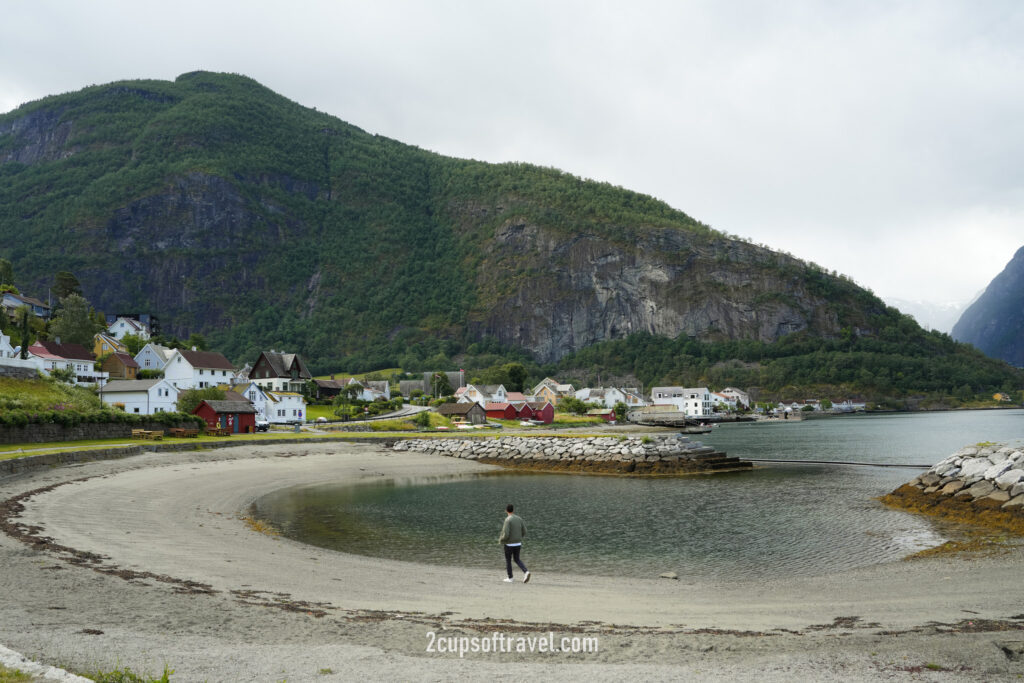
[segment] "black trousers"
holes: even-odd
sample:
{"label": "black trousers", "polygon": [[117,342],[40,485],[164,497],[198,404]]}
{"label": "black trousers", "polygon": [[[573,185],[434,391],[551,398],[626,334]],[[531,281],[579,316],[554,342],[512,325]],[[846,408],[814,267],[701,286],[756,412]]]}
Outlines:
{"label": "black trousers", "polygon": [[512,562],[514,561],[519,568],[526,574],[528,570],[520,558],[521,545],[509,546],[511,545],[504,545],[504,551],[506,563],[507,574],[509,578],[513,578]]}

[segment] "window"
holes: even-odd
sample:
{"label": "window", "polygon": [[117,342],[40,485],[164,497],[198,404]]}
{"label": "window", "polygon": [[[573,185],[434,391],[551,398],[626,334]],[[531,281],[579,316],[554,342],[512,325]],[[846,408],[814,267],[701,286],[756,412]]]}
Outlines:
{"label": "window", "polygon": [[134,408],[134,413],[138,414],[140,411],[141,410],[137,407]]}

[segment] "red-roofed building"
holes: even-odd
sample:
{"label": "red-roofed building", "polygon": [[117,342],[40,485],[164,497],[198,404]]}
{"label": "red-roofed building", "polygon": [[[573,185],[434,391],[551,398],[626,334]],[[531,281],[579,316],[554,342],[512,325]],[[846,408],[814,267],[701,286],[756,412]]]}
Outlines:
{"label": "red-roofed building", "polygon": [[213,387],[223,383],[229,383],[235,372],[234,368],[228,359],[218,352],[176,349],[168,360],[164,368],[164,377],[172,383],[178,390]]}
{"label": "red-roofed building", "polygon": [[543,402],[530,402],[527,404],[533,412],[533,416],[531,419],[539,421],[546,424],[551,424],[554,420],[554,416],[555,410],[553,406],[550,402],[545,401]]}
{"label": "red-roofed building", "polygon": [[494,419],[515,420],[518,416],[518,412],[514,406],[510,403],[498,403],[490,402],[485,405],[485,411],[488,419]]}
{"label": "red-roofed building", "polygon": [[95,370],[95,360],[92,353],[82,345],[70,343],[65,344],[49,341],[39,341],[28,347],[28,353],[40,363],[45,374],[49,374],[53,370],[71,370],[74,374],[72,383],[95,384],[101,384],[107,380],[107,373]]}

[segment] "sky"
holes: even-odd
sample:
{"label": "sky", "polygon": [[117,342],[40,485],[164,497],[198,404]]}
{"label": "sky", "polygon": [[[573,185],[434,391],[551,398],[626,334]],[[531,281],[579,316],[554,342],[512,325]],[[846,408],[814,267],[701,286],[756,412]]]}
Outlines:
{"label": "sky", "polygon": [[198,69],[245,74],[287,97],[375,133],[450,156],[494,162],[519,161],[539,164],[655,196],[712,227],[843,273],[884,298],[943,304],[966,302],[981,292],[1024,241],[1024,3],[987,1],[688,1],[467,1],[200,2],[5,0],[0,28],[0,113],[41,97],[123,79],[167,79]]}

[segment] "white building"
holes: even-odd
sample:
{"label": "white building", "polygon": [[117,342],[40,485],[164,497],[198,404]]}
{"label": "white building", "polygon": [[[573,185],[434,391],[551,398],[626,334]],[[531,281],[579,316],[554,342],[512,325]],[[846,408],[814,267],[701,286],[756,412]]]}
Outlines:
{"label": "white building", "polygon": [[748,393],[735,387],[727,387],[718,393],[733,400],[737,408],[741,407],[749,409],[752,404]]}
{"label": "white building", "polygon": [[638,390],[630,388],[606,387],[590,388],[589,387],[575,391],[575,398],[588,403],[597,403],[607,408],[613,408],[620,402],[630,408],[641,407],[646,405]]}
{"label": "white building", "polygon": [[182,390],[197,388],[205,388],[230,383],[230,379],[234,377],[235,371],[231,363],[221,354],[217,352],[175,349],[164,367],[164,378],[171,382],[177,389]]}
{"label": "white building", "polygon": [[43,365],[41,360],[30,356],[23,361],[20,357],[21,346],[13,347],[11,344],[10,337],[0,333],[0,365],[10,367],[21,368],[30,372],[34,370],[39,372],[43,372]]}
{"label": "white building", "polygon": [[235,385],[232,389],[249,401],[256,408],[258,420],[270,420],[270,413],[272,401],[265,390],[256,383],[252,383]]}
{"label": "white building", "polygon": [[144,340],[148,340],[151,335],[148,326],[135,319],[124,317],[118,317],[107,329],[107,334],[115,339],[120,340],[127,335],[134,335]]}
{"label": "white building", "polygon": [[29,357],[36,359],[37,366],[44,374],[48,375],[54,370],[69,370],[73,373],[71,384],[104,384],[109,376],[107,372],[95,370],[95,362],[92,353],[79,344],[62,344],[58,342],[46,341],[38,341],[28,348]]}
{"label": "white building", "polygon": [[653,387],[651,391],[652,405],[672,405],[689,417],[703,417],[710,416],[713,411],[713,404],[711,393],[707,387],[691,388],[671,386],[667,387]]}
{"label": "white building", "polygon": [[111,405],[119,403],[124,405],[124,410],[128,413],[148,415],[163,412],[175,412],[178,395],[178,391],[167,379],[151,379],[149,380],[116,380],[108,382],[101,390],[100,396],[104,404]]}
{"label": "white building", "polygon": [[135,360],[138,364],[141,370],[162,370],[175,351],[172,349],[150,342],[143,347],[135,357]]}
{"label": "white building", "polygon": [[304,422],[306,414],[306,404],[304,398],[301,394],[293,392],[281,392],[265,391],[266,395],[269,400],[267,407],[267,419],[272,423],[283,424],[299,422]]}
{"label": "white building", "polygon": [[509,401],[507,393],[503,385],[478,385],[468,384],[457,392],[457,403],[477,403],[486,409],[486,403],[505,403]]}

